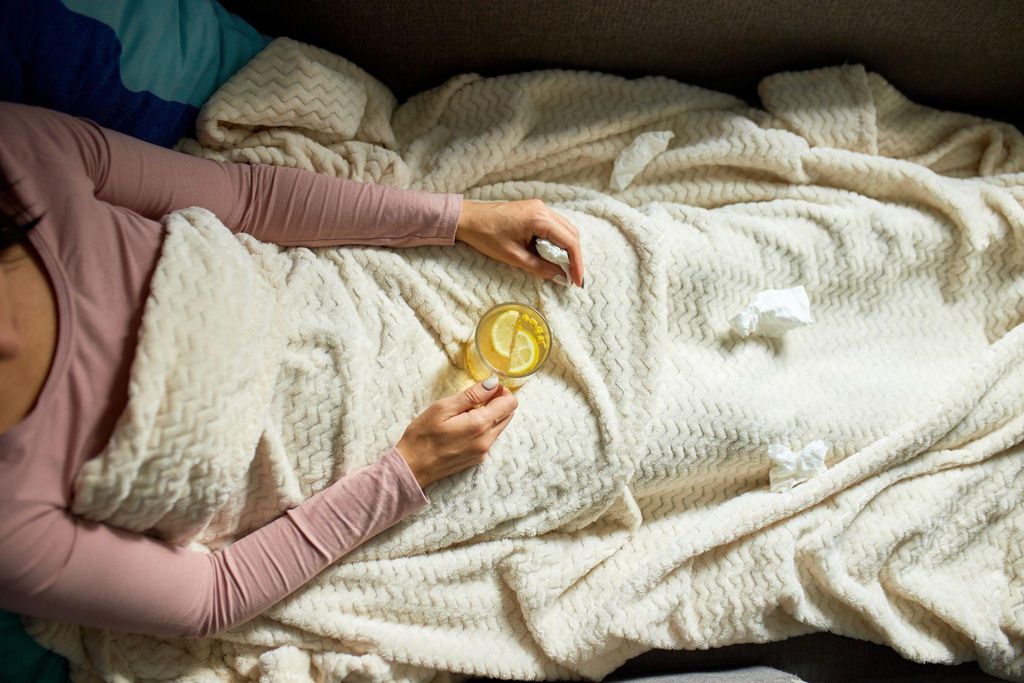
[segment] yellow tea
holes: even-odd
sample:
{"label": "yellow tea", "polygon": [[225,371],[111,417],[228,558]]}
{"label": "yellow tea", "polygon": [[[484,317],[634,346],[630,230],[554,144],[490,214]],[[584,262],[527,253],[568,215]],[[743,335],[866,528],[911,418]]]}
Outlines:
{"label": "yellow tea", "polygon": [[517,387],[525,382],[525,378],[537,371],[547,358],[552,341],[551,334],[546,321],[540,313],[531,307],[514,303],[505,303],[494,307],[487,311],[477,326],[476,332],[467,349],[467,371],[478,381],[495,374],[509,388]]}

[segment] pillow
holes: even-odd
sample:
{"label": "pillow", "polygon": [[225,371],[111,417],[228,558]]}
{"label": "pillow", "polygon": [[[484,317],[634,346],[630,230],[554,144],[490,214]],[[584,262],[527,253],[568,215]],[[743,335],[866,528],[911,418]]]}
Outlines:
{"label": "pillow", "polygon": [[195,135],[195,119],[199,108],[217,88],[271,41],[243,20],[229,13],[213,0],[164,0],[148,2],[129,0],[0,0],[0,99],[42,106],[90,119],[103,126],[170,148],[180,137]]}

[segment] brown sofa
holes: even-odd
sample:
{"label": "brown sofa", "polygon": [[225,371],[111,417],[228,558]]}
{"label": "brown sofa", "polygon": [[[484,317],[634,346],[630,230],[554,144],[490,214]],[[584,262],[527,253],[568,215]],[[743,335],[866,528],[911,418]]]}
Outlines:
{"label": "brown sofa", "polygon": [[[756,84],[765,75],[784,70],[857,63],[879,73],[916,103],[968,112],[1024,126],[1024,0],[780,0],[776,2],[668,0],[379,0],[366,2],[317,0],[221,0],[223,5],[269,35],[285,35],[340,53],[389,86],[400,101],[464,72],[494,75],[547,68],[596,70],[631,77],[655,74],[738,95],[756,104]],[[605,680],[639,680],[643,676],[674,674],[673,681],[788,680],[778,669],[811,681],[998,681],[980,671],[976,663],[951,666],[913,664],[884,646],[827,634],[814,634],[776,643],[737,645],[705,651],[651,651],[626,663]],[[704,672],[742,667],[742,671],[716,676]]]}

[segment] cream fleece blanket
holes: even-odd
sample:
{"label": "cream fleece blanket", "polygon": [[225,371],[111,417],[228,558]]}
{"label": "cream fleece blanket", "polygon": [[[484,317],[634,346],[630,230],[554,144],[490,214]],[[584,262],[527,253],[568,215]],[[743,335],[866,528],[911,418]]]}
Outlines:
{"label": "cream fleece blanket", "polygon": [[[85,466],[77,483],[77,513],[209,551],[222,547],[380,454],[431,401],[465,386],[461,350],[481,312],[497,301],[520,300],[539,307],[551,322],[557,345],[544,371],[520,392],[520,408],[483,465],[428,487],[432,503],[360,548],[251,622],[209,639],[163,640],[33,620],[34,636],[71,660],[76,680],[457,680],[452,672],[510,678],[599,677],[650,648],[705,648],[826,631],[887,644],[911,660],[952,663],[975,659],[995,676],[1024,681],[1024,148],[1021,134],[1010,126],[914,106],[877,75],[854,66],[772,76],[761,83],[762,111],[729,97],[658,77],[630,80],[598,73],[551,70],[490,78],[464,74],[399,106],[384,86],[342,58],[280,38],[220,90],[202,110],[200,137],[183,148],[212,158],[291,165],[366,181],[494,200],[540,198],[579,227],[587,266],[586,290],[562,288],[490,260],[467,247],[283,249],[229,233],[211,213],[196,208],[172,215],[133,363],[129,406],[103,456]],[[805,286],[816,322],[773,341],[734,336],[727,321],[761,289]],[[820,437],[830,444],[826,472],[784,494],[768,491],[769,442],[796,448]],[[673,130],[673,143],[622,193],[606,188],[614,159],[640,132]]]}

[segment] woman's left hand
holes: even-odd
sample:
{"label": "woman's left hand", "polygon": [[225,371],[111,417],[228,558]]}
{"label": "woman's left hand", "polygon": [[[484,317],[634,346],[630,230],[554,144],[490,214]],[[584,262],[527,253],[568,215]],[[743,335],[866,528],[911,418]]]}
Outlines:
{"label": "woman's left hand", "polygon": [[539,257],[529,248],[534,237],[546,239],[569,252],[571,281],[578,286],[584,286],[584,267],[577,228],[538,199],[520,200],[504,202],[481,202],[464,199],[456,232],[455,239],[466,243],[485,255],[548,280],[563,274],[560,267]]}

